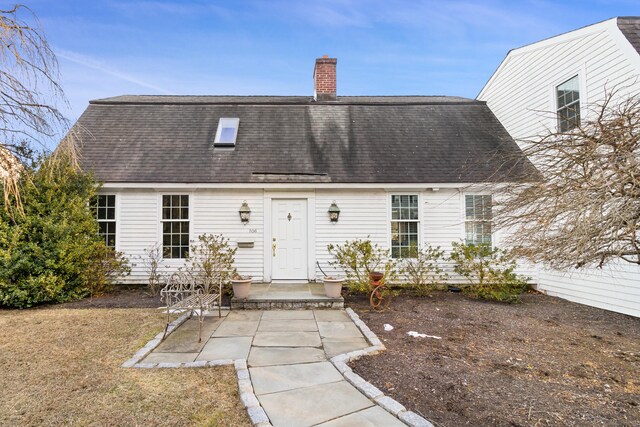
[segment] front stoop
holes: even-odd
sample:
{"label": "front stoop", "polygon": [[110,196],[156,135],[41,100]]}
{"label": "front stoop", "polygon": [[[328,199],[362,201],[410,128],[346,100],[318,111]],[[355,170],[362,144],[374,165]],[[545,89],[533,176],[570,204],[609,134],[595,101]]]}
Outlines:
{"label": "front stoop", "polygon": [[290,310],[313,309],[340,309],[344,308],[344,300],[342,297],[338,298],[330,298],[325,295],[324,290],[324,285],[320,283],[306,282],[290,283],[261,283],[253,284],[248,297],[244,299],[231,298],[231,309],[256,310]]}
{"label": "front stoop", "polygon": [[250,297],[246,299],[241,299],[231,298],[231,310],[289,310],[312,309],[344,309],[344,298],[333,299],[329,298],[323,299],[263,299],[252,299]]}

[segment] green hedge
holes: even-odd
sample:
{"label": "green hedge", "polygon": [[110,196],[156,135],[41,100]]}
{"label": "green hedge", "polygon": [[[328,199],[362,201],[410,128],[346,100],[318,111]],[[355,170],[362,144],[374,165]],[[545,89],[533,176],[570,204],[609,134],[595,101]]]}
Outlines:
{"label": "green hedge", "polygon": [[105,246],[104,239],[97,235],[98,226],[90,206],[97,187],[92,177],[79,171],[67,157],[60,156],[54,160],[50,158],[40,162],[39,167],[25,169],[19,182],[20,202],[14,196],[1,197],[0,220],[0,305],[21,308],[49,302],[64,302],[104,290],[118,274],[125,274],[129,270],[125,259]]}

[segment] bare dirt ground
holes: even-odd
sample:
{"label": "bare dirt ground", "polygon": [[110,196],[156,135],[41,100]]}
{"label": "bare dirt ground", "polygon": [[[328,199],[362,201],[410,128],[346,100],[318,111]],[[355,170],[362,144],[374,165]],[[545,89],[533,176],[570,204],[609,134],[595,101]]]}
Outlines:
{"label": "bare dirt ground", "polygon": [[[367,299],[350,297],[347,302],[382,340],[388,350],[378,355],[364,358],[352,364],[355,371],[411,410],[418,412],[438,426],[640,426],[640,319],[577,304],[536,293],[525,295],[522,304],[509,305],[476,301],[459,294],[437,292],[431,297],[400,296],[393,300],[390,310],[380,313],[371,311]],[[408,335],[409,330],[442,338],[415,338]],[[395,329],[385,332],[383,324],[391,324]]]}

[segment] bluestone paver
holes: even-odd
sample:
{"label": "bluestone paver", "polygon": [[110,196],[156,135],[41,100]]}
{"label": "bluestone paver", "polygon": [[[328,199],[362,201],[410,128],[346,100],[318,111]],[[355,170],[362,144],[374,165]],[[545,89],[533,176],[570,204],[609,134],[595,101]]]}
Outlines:
{"label": "bluestone paver", "polygon": [[278,332],[310,331],[318,331],[317,323],[313,320],[309,320],[300,319],[296,320],[262,320],[257,331]]}
{"label": "bluestone paver", "polygon": [[155,348],[154,352],[180,353],[183,352],[199,352],[204,346],[206,342],[212,334],[222,322],[224,318],[220,319],[210,317],[206,317],[203,324],[202,335],[202,342],[198,342],[198,331],[199,327],[197,319],[190,319],[172,333],[162,342]]}
{"label": "bluestone paver", "polygon": [[345,381],[318,385],[259,396],[260,401],[270,420],[275,427],[284,426],[294,426],[303,427],[310,426],[336,418],[373,406],[373,403],[352,386]]}
{"label": "bluestone paver", "polygon": [[344,322],[322,322],[318,321],[317,323],[320,334],[322,338],[359,338],[363,336],[359,329],[352,321]]}
{"label": "bluestone paver", "polygon": [[214,337],[209,340],[199,355],[196,360],[206,360],[208,361],[222,359],[247,359],[251,347],[252,337],[226,337],[216,338]]}
{"label": "bluestone paver", "polygon": [[313,310],[286,310],[284,311],[267,311],[263,313],[262,320],[313,320],[315,319]]}
{"label": "bluestone paver", "polygon": [[344,311],[340,310],[316,310],[314,313],[316,321],[321,322],[335,322],[333,321],[342,322],[352,322],[351,318]]}
{"label": "bluestone paver", "polygon": [[363,349],[370,346],[364,338],[325,338],[322,340],[323,344],[324,350],[328,358],[341,354]]}
{"label": "bluestone paver", "polygon": [[318,332],[257,332],[254,337],[253,346],[266,347],[320,347],[322,343]]}
{"label": "bluestone paver", "polygon": [[251,367],[262,366],[285,365],[302,363],[319,362],[327,359],[324,353],[320,348],[306,347],[252,347],[249,355],[248,364]]}
{"label": "bluestone paver", "polygon": [[256,321],[261,319],[263,312],[259,310],[255,311],[247,310],[249,311],[239,311],[231,311],[227,317],[228,320],[252,321]]}
{"label": "bluestone paver", "polygon": [[[353,373],[346,363],[347,359],[372,346],[345,310],[300,310],[258,311],[232,311],[223,319],[206,317],[202,343],[197,343],[198,327],[197,319],[191,319],[175,331],[138,365],[153,367],[165,367],[216,366],[220,364],[233,364],[236,369],[241,399],[255,425],[271,423],[275,426],[294,426],[299,427],[321,425],[326,427],[403,426],[402,421],[392,415],[398,413],[405,414],[403,407]],[[273,284],[269,292],[286,292],[286,284]],[[335,365],[327,359],[337,356]],[[302,287],[296,291],[310,293]],[[321,283],[314,290],[321,289]]]}
{"label": "bluestone paver", "polygon": [[255,392],[259,396],[265,394],[289,390],[321,384],[341,381],[345,380],[342,376],[330,362],[321,362],[289,365],[260,367],[254,367],[249,369],[251,378]]}
{"label": "bluestone paver", "polygon": [[245,336],[253,336],[258,328],[259,320],[234,320],[226,319],[216,330],[211,337],[222,337]]}
{"label": "bluestone paver", "polygon": [[371,407],[318,425],[318,427],[369,427],[373,426],[396,427],[406,427],[406,425],[398,419],[383,409],[377,406]]}

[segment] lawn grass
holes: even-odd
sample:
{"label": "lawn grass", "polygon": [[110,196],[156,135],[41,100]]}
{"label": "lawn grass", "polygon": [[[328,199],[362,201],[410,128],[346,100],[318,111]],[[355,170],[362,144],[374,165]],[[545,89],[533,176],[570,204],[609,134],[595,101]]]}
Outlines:
{"label": "lawn grass", "polygon": [[0,310],[0,416],[0,425],[87,425],[150,426],[157,425],[248,426],[250,422],[239,400],[234,367],[187,369],[124,369],[119,366],[163,328],[163,316],[155,309],[77,309],[41,308],[29,310]]}

